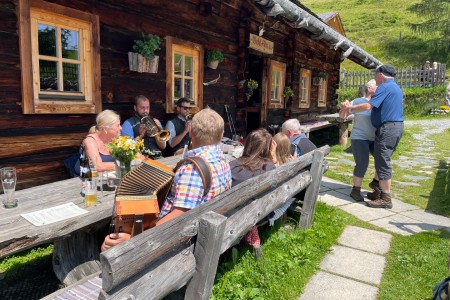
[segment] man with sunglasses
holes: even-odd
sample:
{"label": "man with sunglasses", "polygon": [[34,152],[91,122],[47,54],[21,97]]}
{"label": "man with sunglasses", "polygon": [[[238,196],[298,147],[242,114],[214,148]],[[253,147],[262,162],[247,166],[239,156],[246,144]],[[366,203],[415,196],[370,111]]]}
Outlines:
{"label": "man with sunglasses", "polygon": [[168,121],[166,125],[165,129],[169,131],[171,135],[169,142],[170,149],[169,150],[169,155],[181,154],[185,146],[185,145],[189,145],[191,140],[189,134],[191,122],[186,120],[186,116],[190,111],[190,105],[191,101],[187,98],[181,98],[177,100],[176,107],[178,115],[173,119]]}

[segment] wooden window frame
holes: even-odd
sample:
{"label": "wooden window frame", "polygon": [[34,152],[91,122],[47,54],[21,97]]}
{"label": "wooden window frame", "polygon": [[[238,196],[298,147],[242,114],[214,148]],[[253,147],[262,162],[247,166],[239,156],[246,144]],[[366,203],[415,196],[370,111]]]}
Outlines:
{"label": "wooden window frame", "polygon": [[165,39],[166,41],[166,113],[176,113],[176,101],[179,100],[174,98],[174,65],[173,61],[175,52],[188,55],[192,55],[194,57],[193,68],[193,94],[194,96],[192,100],[194,101],[193,105],[199,109],[203,109],[203,85],[204,51],[201,45],[176,38],[168,35]]}
{"label": "wooden window frame", "polygon": [[[312,71],[307,69],[301,69],[300,73],[299,88],[299,108],[310,108],[311,87],[312,83]],[[303,78],[306,78],[306,86],[303,86]],[[303,97],[304,93],[303,92],[304,90],[306,95],[305,100]]]}
{"label": "wooden window frame", "polygon": [[328,80],[325,78],[320,78],[320,82],[318,86],[318,107],[326,107],[327,101],[327,87]]}
{"label": "wooden window frame", "polygon": [[[267,96],[268,96],[269,109],[283,108],[284,106],[284,98],[283,93],[285,85],[286,71],[286,64],[284,63],[273,60],[270,60],[268,84],[268,92]],[[280,72],[280,86],[279,95],[280,99],[276,101],[273,101],[272,96],[272,75],[274,71],[276,71]]]}
{"label": "wooden window frame", "polygon": [[[19,0],[18,10],[19,22],[20,25],[19,32],[21,67],[22,103],[22,109],[24,114],[92,114],[102,112],[101,89],[101,79],[99,17],[95,15],[82,11],[51,3],[40,0]],[[39,99],[39,90],[40,82],[36,80],[37,67],[39,66],[39,57],[37,52],[33,54],[33,43],[38,43],[32,39],[37,37],[36,33],[32,33],[32,11],[51,17],[55,19],[54,23],[58,23],[57,17],[79,23],[88,24],[90,34],[82,36],[80,34],[80,39],[85,39],[80,48],[80,58],[82,53],[84,61],[82,63],[84,69],[79,73],[82,78],[80,87],[83,89],[84,99],[79,100],[72,97],[70,93],[55,92],[52,99]]]}

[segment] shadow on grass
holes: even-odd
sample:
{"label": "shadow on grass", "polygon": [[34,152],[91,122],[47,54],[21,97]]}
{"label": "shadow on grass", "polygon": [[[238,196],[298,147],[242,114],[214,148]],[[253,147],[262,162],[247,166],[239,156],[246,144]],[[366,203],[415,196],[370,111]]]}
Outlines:
{"label": "shadow on grass", "polygon": [[433,188],[429,196],[424,195],[422,196],[429,199],[427,205],[426,209],[440,214],[445,216],[450,217],[450,166],[448,162],[444,160],[440,160],[439,165],[435,168],[437,168],[436,178],[435,179]]}

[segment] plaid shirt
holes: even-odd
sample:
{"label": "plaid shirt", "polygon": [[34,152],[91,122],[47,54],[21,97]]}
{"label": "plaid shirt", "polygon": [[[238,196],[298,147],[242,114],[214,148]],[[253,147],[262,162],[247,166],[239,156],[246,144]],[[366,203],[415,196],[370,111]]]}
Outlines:
{"label": "plaid shirt", "polygon": [[163,217],[172,211],[176,207],[190,209],[197,207],[199,205],[212,199],[219,194],[231,188],[232,181],[230,167],[223,153],[220,149],[219,145],[210,145],[190,150],[185,157],[199,156],[209,163],[212,177],[211,188],[207,194],[203,197],[204,188],[202,180],[198,171],[192,163],[185,163],[177,170],[168,196],[162,207],[159,218]]}

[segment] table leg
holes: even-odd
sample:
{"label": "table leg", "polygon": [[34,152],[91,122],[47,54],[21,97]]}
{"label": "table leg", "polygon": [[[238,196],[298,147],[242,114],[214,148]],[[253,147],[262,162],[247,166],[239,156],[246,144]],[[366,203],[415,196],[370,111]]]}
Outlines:
{"label": "table leg", "polygon": [[74,232],[69,237],[54,242],[53,263],[53,269],[58,279],[67,286],[72,284],[84,278],[89,275],[101,270],[101,265],[99,259],[99,246],[98,246],[96,234],[91,232]]}
{"label": "table leg", "polygon": [[347,145],[348,135],[348,123],[346,122],[342,123],[339,123],[338,127],[339,131],[339,144],[345,146]]}

